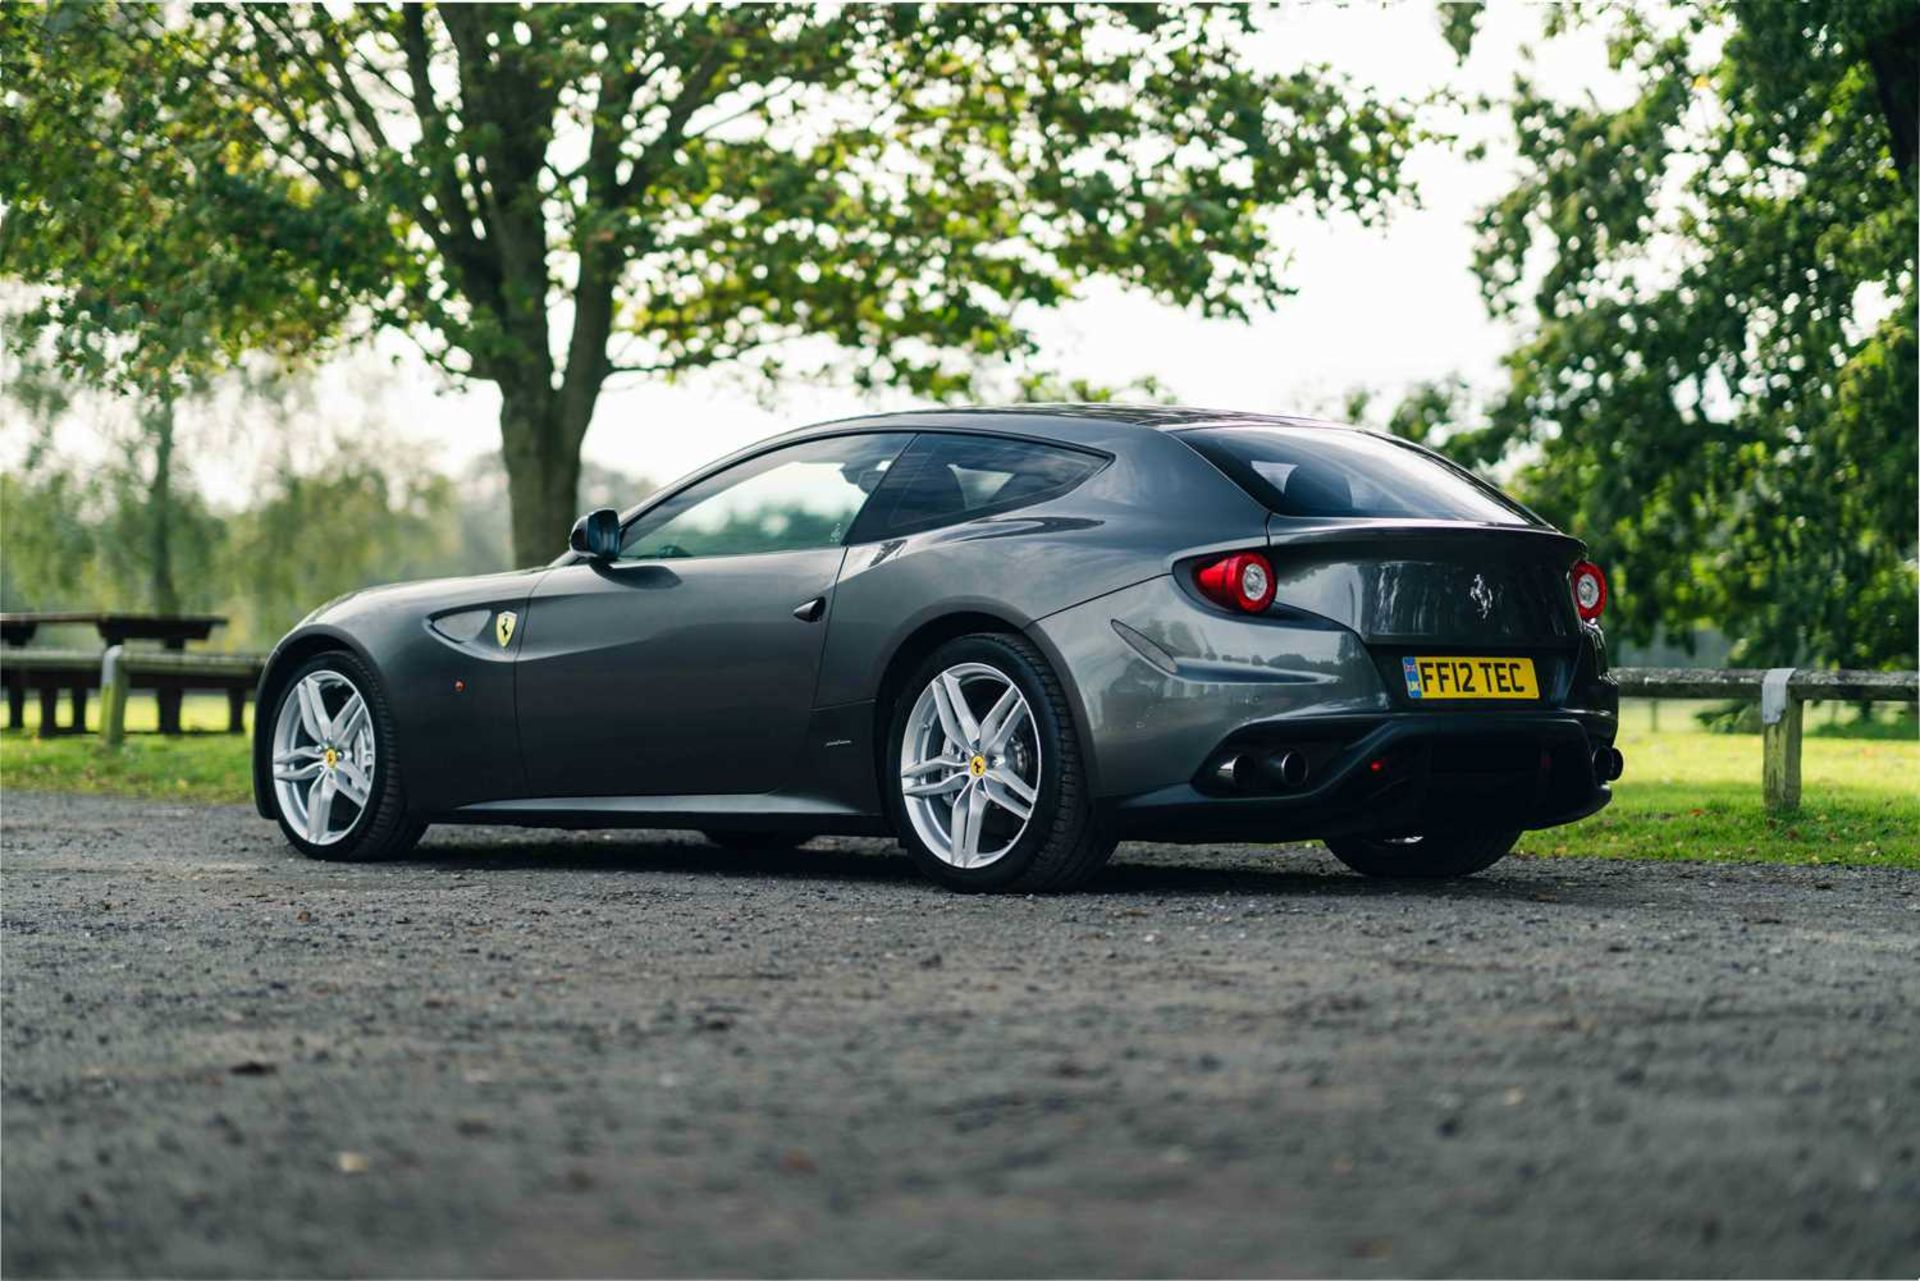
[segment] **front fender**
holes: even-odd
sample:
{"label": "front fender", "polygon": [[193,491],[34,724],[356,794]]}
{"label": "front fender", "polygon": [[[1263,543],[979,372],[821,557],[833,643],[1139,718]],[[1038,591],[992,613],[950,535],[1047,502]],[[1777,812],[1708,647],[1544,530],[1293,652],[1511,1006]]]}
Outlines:
{"label": "front fender", "polygon": [[[263,816],[274,817],[270,779],[271,742],[276,709],[291,673],[314,656],[332,649],[352,653],[370,670],[393,720],[396,759],[410,812],[426,818],[475,801],[503,799],[525,794],[514,701],[514,664],[524,630],[528,599],[544,570],[402,585],[357,594],[325,606],[282,639],[269,657],[257,694],[253,757],[254,803]],[[502,612],[514,613],[516,624],[502,640],[498,621]]]}

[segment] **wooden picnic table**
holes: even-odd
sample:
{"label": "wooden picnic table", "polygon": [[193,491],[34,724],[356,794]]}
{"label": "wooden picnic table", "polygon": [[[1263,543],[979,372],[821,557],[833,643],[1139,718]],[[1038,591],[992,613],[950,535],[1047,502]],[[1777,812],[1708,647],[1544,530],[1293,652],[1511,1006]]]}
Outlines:
{"label": "wooden picnic table", "polygon": [[41,625],[85,624],[94,626],[107,646],[131,640],[158,641],[167,649],[181,650],[188,642],[207,640],[214,628],[226,624],[226,617],[209,615],[171,615],[86,611],[68,612],[22,612],[0,613],[0,642],[15,647],[29,643]]}
{"label": "wooden picnic table", "polygon": [[[216,627],[226,624],[226,617],[209,615],[167,615],[95,611],[0,612],[0,642],[9,647],[25,646],[43,625],[93,625],[107,648],[130,641],[155,641],[167,650],[182,651],[190,641],[205,641]],[[156,689],[160,732],[179,733],[183,689],[174,684]],[[17,668],[6,677],[10,728],[19,728],[23,723],[28,680]],[[75,730],[83,730],[87,689],[98,683],[97,669],[88,678],[76,673],[70,686]],[[60,678],[50,671],[37,674],[36,682],[42,689],[43,718],[51,707],[44,681]],[[42,733],[49,732],[50,726],[43,724]]]}

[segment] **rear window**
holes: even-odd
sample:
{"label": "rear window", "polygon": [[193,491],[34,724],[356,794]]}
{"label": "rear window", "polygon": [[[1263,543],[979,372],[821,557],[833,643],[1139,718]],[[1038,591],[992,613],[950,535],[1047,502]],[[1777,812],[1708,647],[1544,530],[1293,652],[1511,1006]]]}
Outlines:
{"label": "rear window", "polygon": [[1107,459],[1075,449],[993,436],[926,433],[919,436],[897,460],[854,529],[849,541],[858,542],[904,534],[1011,510],[1062,495],[1098,470]]}
{"label": "rear window", "polygon": [[1323,518],[1412,518],[1529,526],[1539,524],[1526,510],[1459,468],[1385,436],[1361,430],[1332,427],[1231,427],[1191,429],[1179,436],[1269,509],[1284,516]]}

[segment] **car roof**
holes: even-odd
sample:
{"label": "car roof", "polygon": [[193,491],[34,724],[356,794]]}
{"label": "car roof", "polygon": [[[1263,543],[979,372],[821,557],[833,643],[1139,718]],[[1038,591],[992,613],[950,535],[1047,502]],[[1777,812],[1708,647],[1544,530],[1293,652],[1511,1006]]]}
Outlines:
{"label": "car roof", "polygon": [[816,425],[808,429],[934,425],[968,425],[983,429],[1012,426],[1013,421],[1055,420],[1107,424],[1161,431],[1173,431],[1211,425],[1342,427],[1349,425],[1304,415],[1267,414],[1189,406],[1111,402],[1072,403],[1060,402],[916,410],[859,416]]}
{"label": "car roof", "polygon": [[1351,426],[1308,417],[1273,415],[1180,406],[1102,402],[1098,403],[1045,403],[915,410],[857,416],[807,425],[754,442],[663,485],[639,505],[622,514],[623,521],[690,484],[771,450],[827,436],[873,431],[961,431],[1021,436],[1116,453],[1127,452],[1129,439],[1139,444],[1143,433],[1160,434],[1207,426],[1333,427],[1356,431]]}

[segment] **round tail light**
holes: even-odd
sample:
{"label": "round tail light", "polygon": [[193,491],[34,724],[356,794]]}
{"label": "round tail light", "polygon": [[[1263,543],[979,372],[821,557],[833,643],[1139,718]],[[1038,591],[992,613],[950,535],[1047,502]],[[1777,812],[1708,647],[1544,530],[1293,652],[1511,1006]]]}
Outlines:
{"label": "round tail light", "polygon": [[1608,598],[1608,588],[1605,575],[1598,565],[1584,560],[1575,564],[1570,573],[1570,583],[1574,602],[1579,616],[1583,621],[1592,622],[1598,619],[1603,611]]}
{"label": "round tail light", "polygon": [[1261,612],[1272,602],[1275,591],[1275,580],[1271,565],[1265,556],[1256,552],[1242,552],[1225,556],[1201,566],[1195,573],[1196,583],[1204,594],[1221,605],[1250,613]]}

